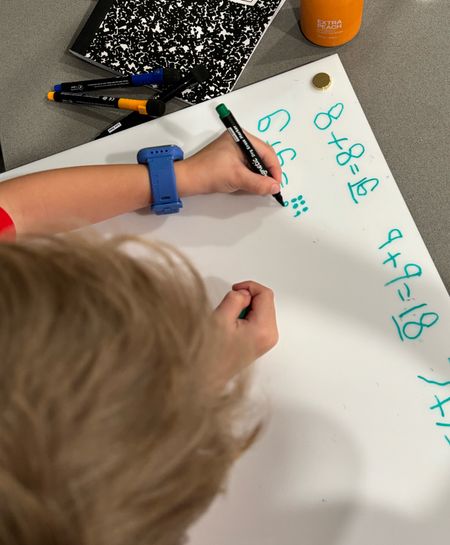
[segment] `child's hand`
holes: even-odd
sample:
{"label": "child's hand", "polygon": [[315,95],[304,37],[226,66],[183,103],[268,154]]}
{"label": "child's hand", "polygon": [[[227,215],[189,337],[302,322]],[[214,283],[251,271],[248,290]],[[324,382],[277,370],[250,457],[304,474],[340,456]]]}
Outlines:
{"label": "child's hand", "polygon": [[273,148],[258,138],[246,132],[248,138],[269,170],[272,177],[265,177],[255,173],[249,169],[243,154],[228,132],[225,131],[222,135],[194,155],[184,160],[175,163],[178,191],[181,196],[212,193],[229,193],[239,190],[260,195],[268,195],[280,192],[281,174],[280,164]]}
{"label": "child's hand", "polygon": [[[224,353],[226,357],[222,367],[218,372],[218,379],[220,383],[226,382],[245,367],[271,349],[278,342],[278,334],[273,292],[269,288],[252,281],[245,281],[233,285],[232,290],[224,298],[215,311],[215,316],[223,330],[225,334],[225,342]],[[244,319],[239,318],[240,312],[250,305],[250,309]]]}

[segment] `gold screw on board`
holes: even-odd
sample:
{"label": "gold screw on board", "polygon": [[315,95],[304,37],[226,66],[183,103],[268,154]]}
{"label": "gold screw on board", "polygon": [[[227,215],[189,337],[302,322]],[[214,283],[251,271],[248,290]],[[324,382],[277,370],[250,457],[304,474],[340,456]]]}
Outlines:
{"label": "gold screw on board", "polygon": [[312,82],[314,86],[314,87],[320,90],[324,90],[328,89],[331,85],[331,77],[326,73],[319,73],[314,76]]}

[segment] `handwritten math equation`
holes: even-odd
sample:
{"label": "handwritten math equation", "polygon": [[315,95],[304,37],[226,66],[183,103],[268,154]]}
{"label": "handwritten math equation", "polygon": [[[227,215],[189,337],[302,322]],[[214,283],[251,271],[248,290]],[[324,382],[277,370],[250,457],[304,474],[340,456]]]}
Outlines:
{"label": "handwritten math equation", "polygon": [[[382,266],[392,271],[392,275],[383,286],[394,295],[400,310],[391,316],[394,331],[402,342],[413,342],[421,339],[440,319],[439,314],[429,307],[428,303],[417,298],[418,280],[422,275],[423,270],[420,264],[408,261],[407,257],[402,255],[401,242],[404,236],[401,230],[395,227],[390,229],[377,248]],[[336,126],[344,111],[344,104],[338,101],[325,112],[318,112],[313,121],[315,128],[327,134],[327,144],[333,152],[338,169],[347,176],[347,189],[352,202],[357,205],[371,194],[380,184],[380,180],[364,170],[364,160],[366,149],[362,142],[353,142]],[[266,138],[265,142],[274,148],[282,170],[281,188],[284,194],[289,194],[289,167],[298,156],[296,148],[285,142],[283,131],[291,124],[292,116],[286,108],[280,108],[258,119],[257,126],[258,133]],[[450,380],[438,381],[418,374],[418,379],[434,389],[434,400],[428,409],[436,414],[435,425],[444,430],[443,438],[450,447]],[[309,209],[303,194],[297,194],[298,187],[295,192],[284,203],[295,219],[305,214]]]}
{"label": "handwritten math equation", "polygon": [[[450,447],[450,380],[439,381],[433,380],[421,375],[417,375],[417,378],[429,385],[433,386],[434,390],[434,402],[429,408],[430,411],[435,411],[437,420],[434,424],[440,428],[444,428],[444,437],[446,442]],[[445,434],[445,430],[449,430],[449,434]],[[450,364],[450,358],[447,358],[448,363]],[[447,403],[449,404],[446,408]]]}
{"label": "handwritten math equation", "polygon": [[[289,185],[289,178],[287,170],[290,162],[294,161],[297,156],[297,151],[292,147],[286,147],[279,135],[288,127],[291,122],[292,117],[287,109],[280,108],[260,118],[257,123],[257,131],[267,137],[267,131],[271,130],[276,134],[269,140],[265,139],[267,143],[274,148],[282,170],[282,175],[281,188],[284,189]],[[294,218],[298,218],[309,210],[306,200],[302,194],[296,194],[284,201],[284,205],[291,211]]]}
{"label": "handwritten math equation", "polygon": [[[366,151],[365,146],[359,142],[351,143],[348,137],[340,133],[338,134],[334,126],[341,117],[344,111],[344,106],[343,102],[337,102],[325,112],[320,112],[315,115],[313,122],[315,127],[321,131],[328,131],[329,139],[327,144],[334,149],[336,163],[340,169],[344,170],[351,180],[346,183],[351,198],[354,204],[359,204],[361,200],[372,192],[379,186],[380,182],[378,178],[360,175],[360,163]],[[285,189],[289,184],[288,166],[290,162],[296,160],[297,152],[295,148],[284,143],[281,134],[291,124],[292,116],[286,108],[280,108],[259,118],[257,124],[258,133],[266,137],[266,142],[274,148],[282,170],[282,177],[281,188]],[[285,207],[289,207],[295,219],[309,210],[306,200],[302,194],[294,194],[285,201]],[[267,138],[270,130],[271,138]]]}
{"label": "handwritten math equation", "polygon": [[392,268],[394,273],[393,278],[384,284],[385,287],[393,290],[398,298],[401,306],[408,307],[396,316],[390,316],[393,322],[397,333],[401,341],[407,340],[412,341],[420,338],[424,331],[434,326],[439,321],[439,315],[435,312],[429,311],[428,304],[424,302],[416,304],[416,299],[413,295],[413,280],[422,276],[422,269],[420,265],[416,263],[407,263],[403,265],[402,254],[398,249],[398,241],[403,238],[403,234],[397,227],[389,230],[385,241],[378,246],[378,250],[383,253],[383,266]]}
{"label": "handwritten math equation", "polygon": [[335,153],[335,159],[338,166],[341,169],[349,176],[350,180],[347,184],[348,191],[352,200],[355,204],[359,204],[361,200],[376,189],[379,185],[379,179],[374,177],[362,176],[358,162],[363,159],[366,149],[362,143],[350,143],[349,138],[338,132],[335,128],[336,122],[340,119],[344,111],[344,104],[341,102],[337,102],[326,111],[317,113],[313,121],[315,127],[321,131],[330,131],[327,133],[329,139],[327,143]]}
{"label": "handwritten math equation", "polygon": [[[404,309],[396,315],[390,316],[396,332],[402,342],[419,340],[422,335],[439,321],[439,314],[431,310],[426,302],[418,302],[414,295],[417,281],[422,275],[422,268],[418,263],[405,261],[400,250],[401,241],[405,237],[399,228],[392,228],[377,249],[380,253],[383,267],[387,267],[392,270],[392,278],[384,284],[385,288],[393,291],[399,303]],[[438,395],[434,394],[435,402],[428,409],[439,412],[439,417],[435,424],[442,429],[450,428],[450,381],[436,381],[418,374],[418,379],[430,385],[439,388]],[[444,433],[444,439],[450,447],[450,429],[448,435]],[[447,393],[447,397],[440,395],[445,389]]]}

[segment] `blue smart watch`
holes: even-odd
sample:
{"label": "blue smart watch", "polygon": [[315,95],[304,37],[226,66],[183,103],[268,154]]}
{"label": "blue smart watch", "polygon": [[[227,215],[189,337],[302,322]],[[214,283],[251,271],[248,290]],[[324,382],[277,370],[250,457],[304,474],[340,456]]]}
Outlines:
{"label": "blue smart watch", "polygon": [[174,167],[174,161],[182,160],[184,156],[182,149],[175,145],[164,145],[166,146],[150,147],[141,149],[137,155],[137,160],[139,164],[146,164],[148,168],[152,193],[152,201],[151,210],[158,215],[177,213],[183,205],[177,193],[176,182]]}

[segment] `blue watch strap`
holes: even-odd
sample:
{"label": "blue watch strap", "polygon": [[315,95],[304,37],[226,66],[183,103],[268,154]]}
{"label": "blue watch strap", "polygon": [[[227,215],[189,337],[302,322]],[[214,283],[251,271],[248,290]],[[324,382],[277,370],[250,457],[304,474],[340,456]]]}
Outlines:
{"label": "blue watch strap", "polygon": [[152,193],[152,203],[151,208],[157,215],[177,213],[183,205],[178,195],[176,185],[176,180],[174,168],[174,161],[183,159],[183,151],[178,146],[170,145],[145,148],[138,152],[137,159],[140,164],[146,163],[149,170],[149,174]]}

